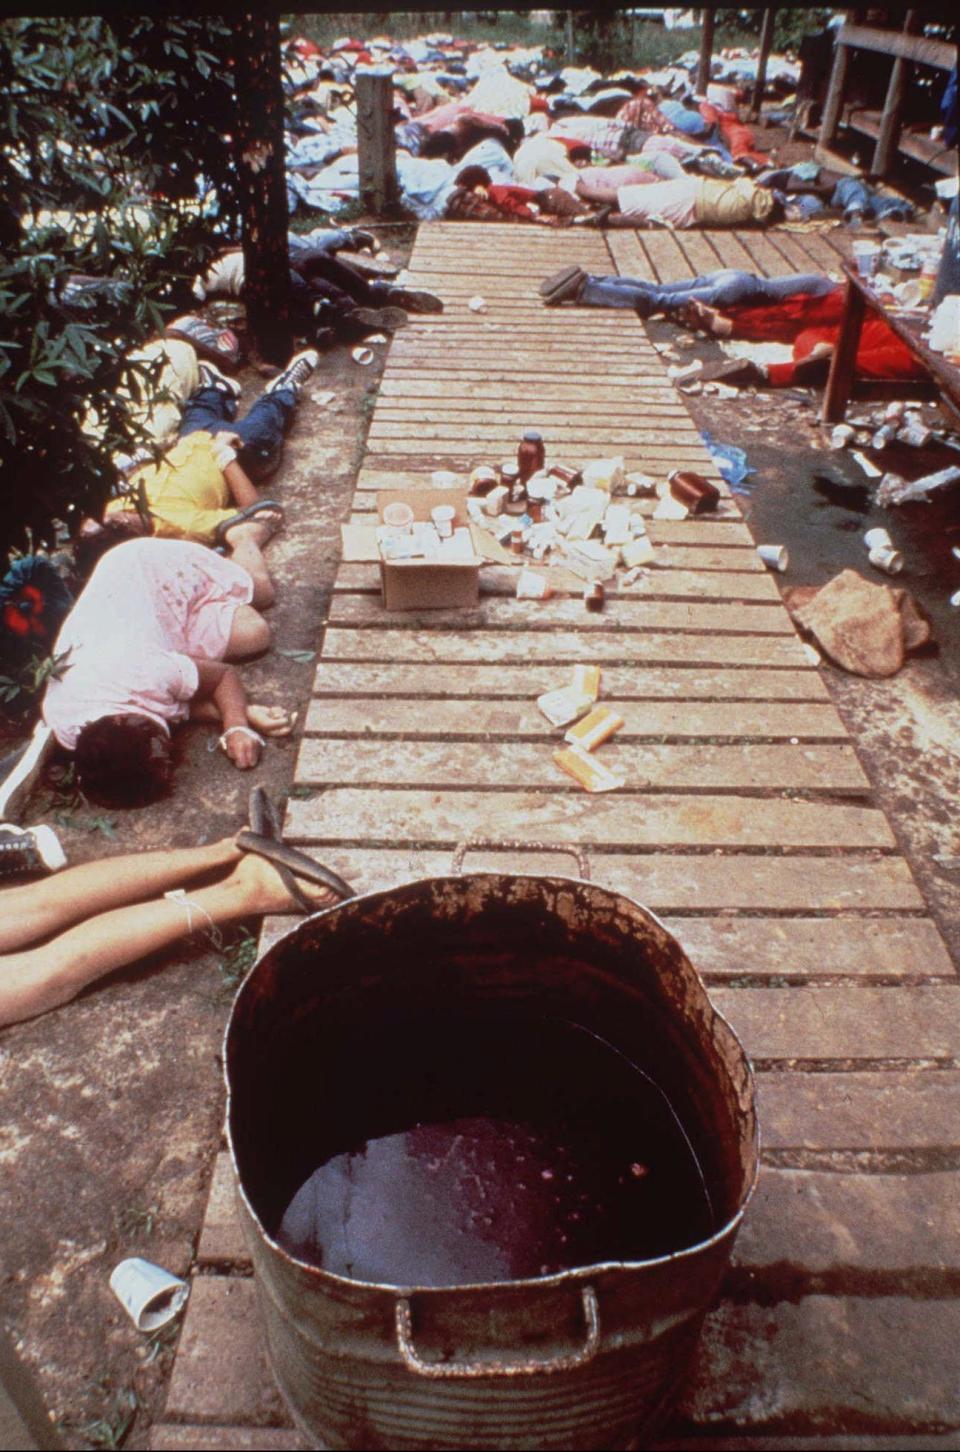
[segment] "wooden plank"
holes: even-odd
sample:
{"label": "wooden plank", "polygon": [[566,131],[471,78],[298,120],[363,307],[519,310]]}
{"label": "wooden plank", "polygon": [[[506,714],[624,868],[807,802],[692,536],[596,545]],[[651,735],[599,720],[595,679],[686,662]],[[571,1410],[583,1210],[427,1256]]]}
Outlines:
{"label": "wooden plank", "polygon": [[[512,427],[537,426],[543,432],[575,422],[574,399],[563,399],[510,396],[509,400],[472,399],[464,386],[455,396],[404,396],[384,395],[379,399],[374,422],[400,422],[417,419],[443,423],[508,425]],[[633,428],[639,437],[648,437],[651,430],[636,428],[641,419],[648,424],[655,420],[657,430],[670,437],[689,437],[693,432],[689,418],[677,407],[670,409],[660,406],[660,400],[651,398],[644,406],[631,398],[589,400],[585,408],[581,397],[576,415],[585,415],[591,426]]]}
{"label": "wooden plank", "polygon": [[[431,736],[452,741],[459,737],[556,739],[559,733],[538,710],[529,687],[525,698],[484,700],[476,697],[440,700],[413,697],[412,688],[421,686],[432,692],[433,680],[410,680],[410,673],[397,672],[396,677],[405,676],[409,696],[349,699],[350,684],[342,680],[336,699],[311,701],[304,728],[306,735],[341,736],[393,736],[411,739]],[[833,705],[789,703],[715,703],[675,701],[641,703],[620,698],[604,680],[603,700],[614,705],[625,721],[616,738],[619,743],[647,737],[766,739],[846,739],[845,729]],[[462,689],[469,690],[471,671],[462,672]]]}
{"label": "wooden plank", "polygon": [[719,269],[722,265],[707,233],[697,230],[685,230],[677,234],[676,239],[688,261],[692,272],[696,275],[707,275]]}
{"label": "wooden plank", "polygon": [[617,633],[594,632],[588,640],[578,631],[471,630],[466,632],[419,630],[408,627],[392,629],[327,627],[322,651],[327,659],[386,661],[525,664],[532,659],[560,664],[585,662],[627,664],[635,667],[643,663],[722,666],[738,665],[810,668],[809,660],[795,636],[704,635],[648,631],[625,638]]}
{"label": "wooden plank", "polygon": [[[845,1149],[867,1145],[879,1150],[960,1147],[960,1073],[946,1069],[911,1073],[852,1071],[844,1073],[766,1073],[758,1076],[759,1111],[765,1145],[771,1149]],[[916,929],[924,920],[913,920]]]}
{"label": "wooden plank", "polygon": [[960,1052],[960,983],[948,986],[876,987],[860,984],[832,987],[811,984],[789,988],[731,988],[719,985],[712,987],[710,998],[738,1034],[750,1058],[763,1060],[826,1059],[858,1060],[955,1058]]}
{"label": "wooden plank", "polygon": [[[659,544],[654,541],[654,533],[649,529],[648,535],[656,550],[655,578],[682,579],[691,571],[697,571],[697,576],[722,574],[736,576],[738,589],[746,583],[738,577],[743,575],[760,576],[766,569],[756,550],[702,546],[698,544]],[[362,565],[342,565],[337,575],[336,590],[363,590],[370,587],[370,571]],[[487,570],[484,575],[484,587],[489,589],[489,577],[495,572]],[[766,588],[758,598],[773,598],[771,591]],[[768,586],[774,583],[771,575],[763,574]],[[370,523],[361,510],[357,511],[361,520]],[[516,568],[510,582],[516,585]],[[726,589],[732,590],[732,584],[726,583]],[[379,588],[379,571],[375,583]]]}
{"label": "wooden plank", "polygon": [[[750,602],[733,605],[714,603],[707,606],[679,601],[643,601],[619,597],[609,598],[602,613],[587,612],[581,600],[558,597],[544,601],[526,601],[491,598],[470,609],[387,612],[367,596],[346,594],[333,597],[328,616],[331,625],[376,626],[378,631],[394,628],[404,632],[424,626],[438,632],[447,629],[461,634],[492,629],[508,632],[567,625],[586,635],[647,631],[704,632],[786,636],[795,641],[793,622],[779,603]],[[624,638],[620,646],[629,651],[643,643]]]}
{"label": "wooden plank", "polygon": [[896,843],[882,813],[864,807],[752,797],[661,795],[644,796],[641,803],[633,793],[619,792],[591,795],[585,792],[475,791],[333,787],[308,800],[290,800],[287,808],[292,837],[326,843],[361,841],[370,844],[451,846],[475,836],[573,843],[630,850],[682,847],[894,849]]}
{"label": "wooden plank", "polygon": [[[779,601],[779,591],[770,573],[725,572],[718,569],[701,571],[672,568],[669,556],[662,561],[658,557],[656,566],[630,586],[621,588],[619,598],[626,600],[663,596],[694,599]],[[334,588],[338,594],[356,592],[380,595],[380,565],[349,564],[341,567],[337,575]],[[481,596],[515,597],[520,566],[485,565],[481,574]],[[582,599],[584,583],[558,562],[558,568],[548,567],[546,573],[553,582],[555,595]]]}
{"label": "wooden plank", "polygon": [[657,280],[662,283],[667,283],[689,279],[694,275],[693,269],[679,245],[669,231],[652,230],[645,233],[643,242],[657,276]]}
{"label": "wooden plank", "polygon": [[[457,443],[463,439],[465,431],[462,425],[469,422],[470,442],[502,441],[518,443],[516,431],[530,415],[525,411],[498,415],[490,419],[466,411],[452,419],[439,413],[426,416],[419,410],[408,410],[398,415],[376,413],[368,433],[370,444],[381,440],[415,438]],[[592,416],[581,423],[553,424],[551,442],[558,445],[596,441],[595,456],[612,440],[630,446],[656,445],[660,441],[665,448],[675,444],[703,447],[701,436],[692,425],[686,425],[680,420],[665,420],[649,429],[638,428],[635,420],[616,416],[610,417]]]}
{"label": "wooden plank", "polygon": [[[541,379],[514,377],[511,381],[510,401],[543,402],[549,406],[583,402],[587,396],[591,411],[606,405],[611,408],[633,407],[640,403],[653,403],[667,416],[689,417],[689,412],[684,404],[678,402],[672,385],[656,381],[644,384],[635,379],[585,391],[583,382],[558,380],[551,385],[549,397],[545,401]],[[458,371],[452,379],[448,369],[430,373],[418,378],[399,373],[394,374],[388,370],[380,383],[377,408],[407,398],[427,400],[461,400],[467,393],[473,407],[492,406],[498,408],[504,403],[503,384],[466,378]]]}
{"label": "wooden plank", "polygon": [[[484,455],[507,456],[516,450],[516,435],[511,435],[498,445],[496,440],[490,440],[482,453],[470,449],[468,439],[460,449],[444,446],[443,441],[382,440],[376,450],[370,450],[364,461],[373,468],[388,461],[392,467],[398,467],[397,461],[403,459],[410,465],[420,460],[441,460],[429,467],[470,470],[479,462],[488,462]],[[705,448],[686,444],[672,446],[651,444],[633,446],[629,444],[615,451],[623,454],[625,469],[663,475],[671,468],[688,467],[705,474],[710,464],[710,457]],[[579,466],[597,458],[598,450],[576,441],[569,441],[564,450],[565,462]]]}
{"label": "wooden plank", "polygon": [[733,235],[740,244],[750,255],[753,260],[753,271],[766,277],[776,277],[787,275],[790,270],[781,254],[774,248],[763,233],[755,231],[744,231],[736,230]]}
{"label": "wooden plank", "polygon": [[[850,855],[810,856],[746,855],[737,853],[682,855],[663,851],[616,853],[592,851],[587,855],[591,879],[609,890],[626,894],[660,914],[675,912],[809,912],[844,910],[891,912],[922,909],[923,902],[904,860],[898,856]],[[321,859],[363,893],[380,890],[404,881],[450,873],[451,849],[434,849],[332,845],[322,847]],[[568,853],[499,852],[483,849],[468,852],[464,870],[576,876],[578,867]],[[289,813],[285,837],[307,845],[316,837]],[[289,928],[289,919],[275,919],[283,932]],[[785,1120],[788,1102],[779,1115]],[[534,836],[525,830],[522,839]]]}
{"label": "wooden plank", "polygon": [[[630,714],[637,730],[646,735],[663,733],[725,735],[723,714],[701,714],[705,709],[692,702],[716,702],[722,713],[729,703],[760,702],[818,703],[813,717],[806,706],[789,705],[786,721],[764,709],[762,719],[751,706],[750,719],[765,721],[764,736],[778,735],[794,718],[800,725],[788,733],[803,736],[840,736],[845,734],[820,674],[814,670],[769,670],[606,666],[601,674],[601,699],[623,703],[629,701],[667,702]],[[419,698],[515,698],[528,700],[568,682],[570,670],[532,660],[522,666],[431,664],[429,672],[419,672],[408,664],[320,660],[312,687],[315,696],[340,698],[349,696],[408,697],[416,690]],[[315,730],[311,705],[306,730]],[[690,733],[684,730],[685,720],[690,722]]]}
{"label": "wooden plank", "polygon": [[[553,750],[562,743],[559,731],[551,740],[526,743],[507,733],[509,746],[467,740],[439,741],[307,738],[302,742],[297,765],[297,781],[307,785],[338,785],[457,788],[511,787],[521,782],[528,789],[580,794],[581,788],[553,761]],[[604,745],[601,755],[603,764],[624,780],[626,792],[698,790],[867,792],[871,787],[849,745],[694,744],[636,745],[614,740]],[[422,711],[428,723],[439,719],[441,713],[427,706]]]}
{"label": "wooden plank", "polygon": [[664,921],[702,974],[749,979],[764,977],[840,977],[897,979],[922,973],[925,978],[939,976],[953,981],[953,964],[933,921],[919,918],[754,917],[738,919],[724,916],[714,918],[668,918]]}
{"label": "wooden plank", "polygon": [[785,274],[794,273],[806,273],[820,270],[812,266],[811,259],[802,249],[798,247],[794,236],[781,230],[773,229],[765,234],[770,245],[782,254],[786,263]]}
{"label": "wooden plank", "polygon": [[721,259],[722,267],[742,269],[751,272],[755,271],[755,266],[748,250],[740,243],[732,232],[718,230],[711,234],[711,242]]}
{"label": "wooden plank", "polygon": [[616,270],[620,275],[634,277],[644,281],[657,282],[656,274],[646,253],[643,249],[637,232],[633,230],[620,230],[607,233],[607,245]]}

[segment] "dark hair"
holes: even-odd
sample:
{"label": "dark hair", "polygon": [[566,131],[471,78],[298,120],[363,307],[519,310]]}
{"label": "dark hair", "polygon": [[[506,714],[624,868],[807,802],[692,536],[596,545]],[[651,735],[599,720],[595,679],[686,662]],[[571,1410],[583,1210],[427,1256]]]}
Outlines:
{"label": "dark hair", "polygon": [[103,716],[85,726],[79,734],[74,752],[80,787],[84,794],[98,803],[115,806],[134,806],[147,804],[164,795],[172,779],[171,738],[161,725],[145,716],[133,714]]}
{"label": "dark hair", "polygon": [[452,160],[456,157],[460,149],[457,139],[451,132],[441,129],[425,135],[421,142],[419,154],[424,159],[436,159],[440,158]]}
{"label": "dark hair", "polygon": [[486,169],[478,164],[470,164],[459,172],[456,177],[456,184],[467,190],[471,190],[478,186],[489,186],[491,182],[490,174]]}
{"label": "dark hair", "polygon": [[77,573],[82,580],[86,581],[103,555],[113,547],[128,540],[141,537],[145,530],[126,518],[108,517],[100,528],[92,532],[79,535],[74,541],[73,550]]}
{"label": "dark hair", "polygon": [[519,145],[524,139],[524,128],[522,120],[513,117],[504,119],[507,132],[507,139],[504,144],[507,151],[512,156]]}

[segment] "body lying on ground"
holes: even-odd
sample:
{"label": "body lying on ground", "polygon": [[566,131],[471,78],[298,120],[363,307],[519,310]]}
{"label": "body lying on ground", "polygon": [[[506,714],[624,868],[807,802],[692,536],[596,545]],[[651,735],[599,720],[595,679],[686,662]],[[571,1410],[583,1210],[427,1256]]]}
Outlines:
{"label": "body lying on ground", "polygon": [[261,481],[276,470],[302,385],[312,374],[319,359],[315,352],[307,351],[294,358],[241,420],[236,418],[239,385],[208,363],[199,363],[201,385],[183,407],[177,440],[159,460],[131,461],[123,493],[107,504],[102,521],[82,520],[75,551],[80,574],[86,576],[103,553],[123,540],[146,534],[226,548],[253,578],[257,606],[273,604],[274,591],[261,550],[282,524],[283,511],[275,502],[262,500],[250,475]]}
{"label": "body lying on ground", "polygon": [[254,580],[242,566],[192,542],[144,538],[124,541],[102,557],[63,625],[54,645],[54,657],[63,658],[61,670],[47,682],[42,715],[63,748],[74,753],[81,789],[93,799],[119,805],[151,800],[163,794],[171,778],[170,726],[189,717],[217,722],[222,726],[221,747],[237,767],[249,768],[259,760],[264,734],[288,734],[292,726],[282,709],[249,704],[239,675],[227,662],[264,653],[270,644],[271,630],[258,609]]}

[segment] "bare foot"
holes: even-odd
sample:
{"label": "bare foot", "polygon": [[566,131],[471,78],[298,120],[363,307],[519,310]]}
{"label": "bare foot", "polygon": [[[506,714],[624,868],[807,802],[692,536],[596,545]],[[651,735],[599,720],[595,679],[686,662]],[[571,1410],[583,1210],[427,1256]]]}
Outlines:
{"label": "bare foot", "polygon": [[284,522],[281,510],[263,510],[253,518],[234,525],[224,533],[223,539],[233,552],[244,543],[251,543],[262,549],[282,527]]}
{"label": "bare foot", "polygon": [[296,718],[296,713],[292,713],[281,707],[250,703],[247,707],[247,716],[248,724],[263,735],[269,737],[282,737],[291,734]]}
{"label": "bare foot", "polygon": [[[246,853],[230,874],[229,882],[239,888],[243,895],[246,911],[253,915],[303,913],[303,907],[293,899],[273,865],[263,858],[251,853]],[[333,905],[340,900],[337,894],[327,888],[297,877],[298,887],[315,906],[316,911]]]}
{"label": "bare foot", "polygon": [[714,336],[729,336],[732,332],[732,323],[717,310],[695,299],[691,299],[675,313],[676,322],[692,330],[704,332]]}

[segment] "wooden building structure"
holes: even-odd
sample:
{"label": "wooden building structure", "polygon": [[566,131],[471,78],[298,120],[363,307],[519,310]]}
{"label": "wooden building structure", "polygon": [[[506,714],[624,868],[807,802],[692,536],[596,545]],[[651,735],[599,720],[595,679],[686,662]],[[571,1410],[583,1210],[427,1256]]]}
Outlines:
{"label": "wooden building structure", "polygon": [[[872,158],[866,169],[870,175],[879,178],[888,175],[898,151],[948,176],[957,174],[957,150],[936,137],[903,124],[906,97],[917,67],[930,67],[949,73],[957,63],[957,45],[920,34],[929,13],[919,8],[905,13],[902,29],[882,28],[858,22],[859,12],[849,12],[838,34],[831,76],[822,113],[816,156],[825,165],[837,161],[831,147],[841,124],[875,141]],[[848,94],[848,83],[856,68],[856,53],[867,51],[891,57],[893,61],[883,107],[878,110],[852,103]]]}

